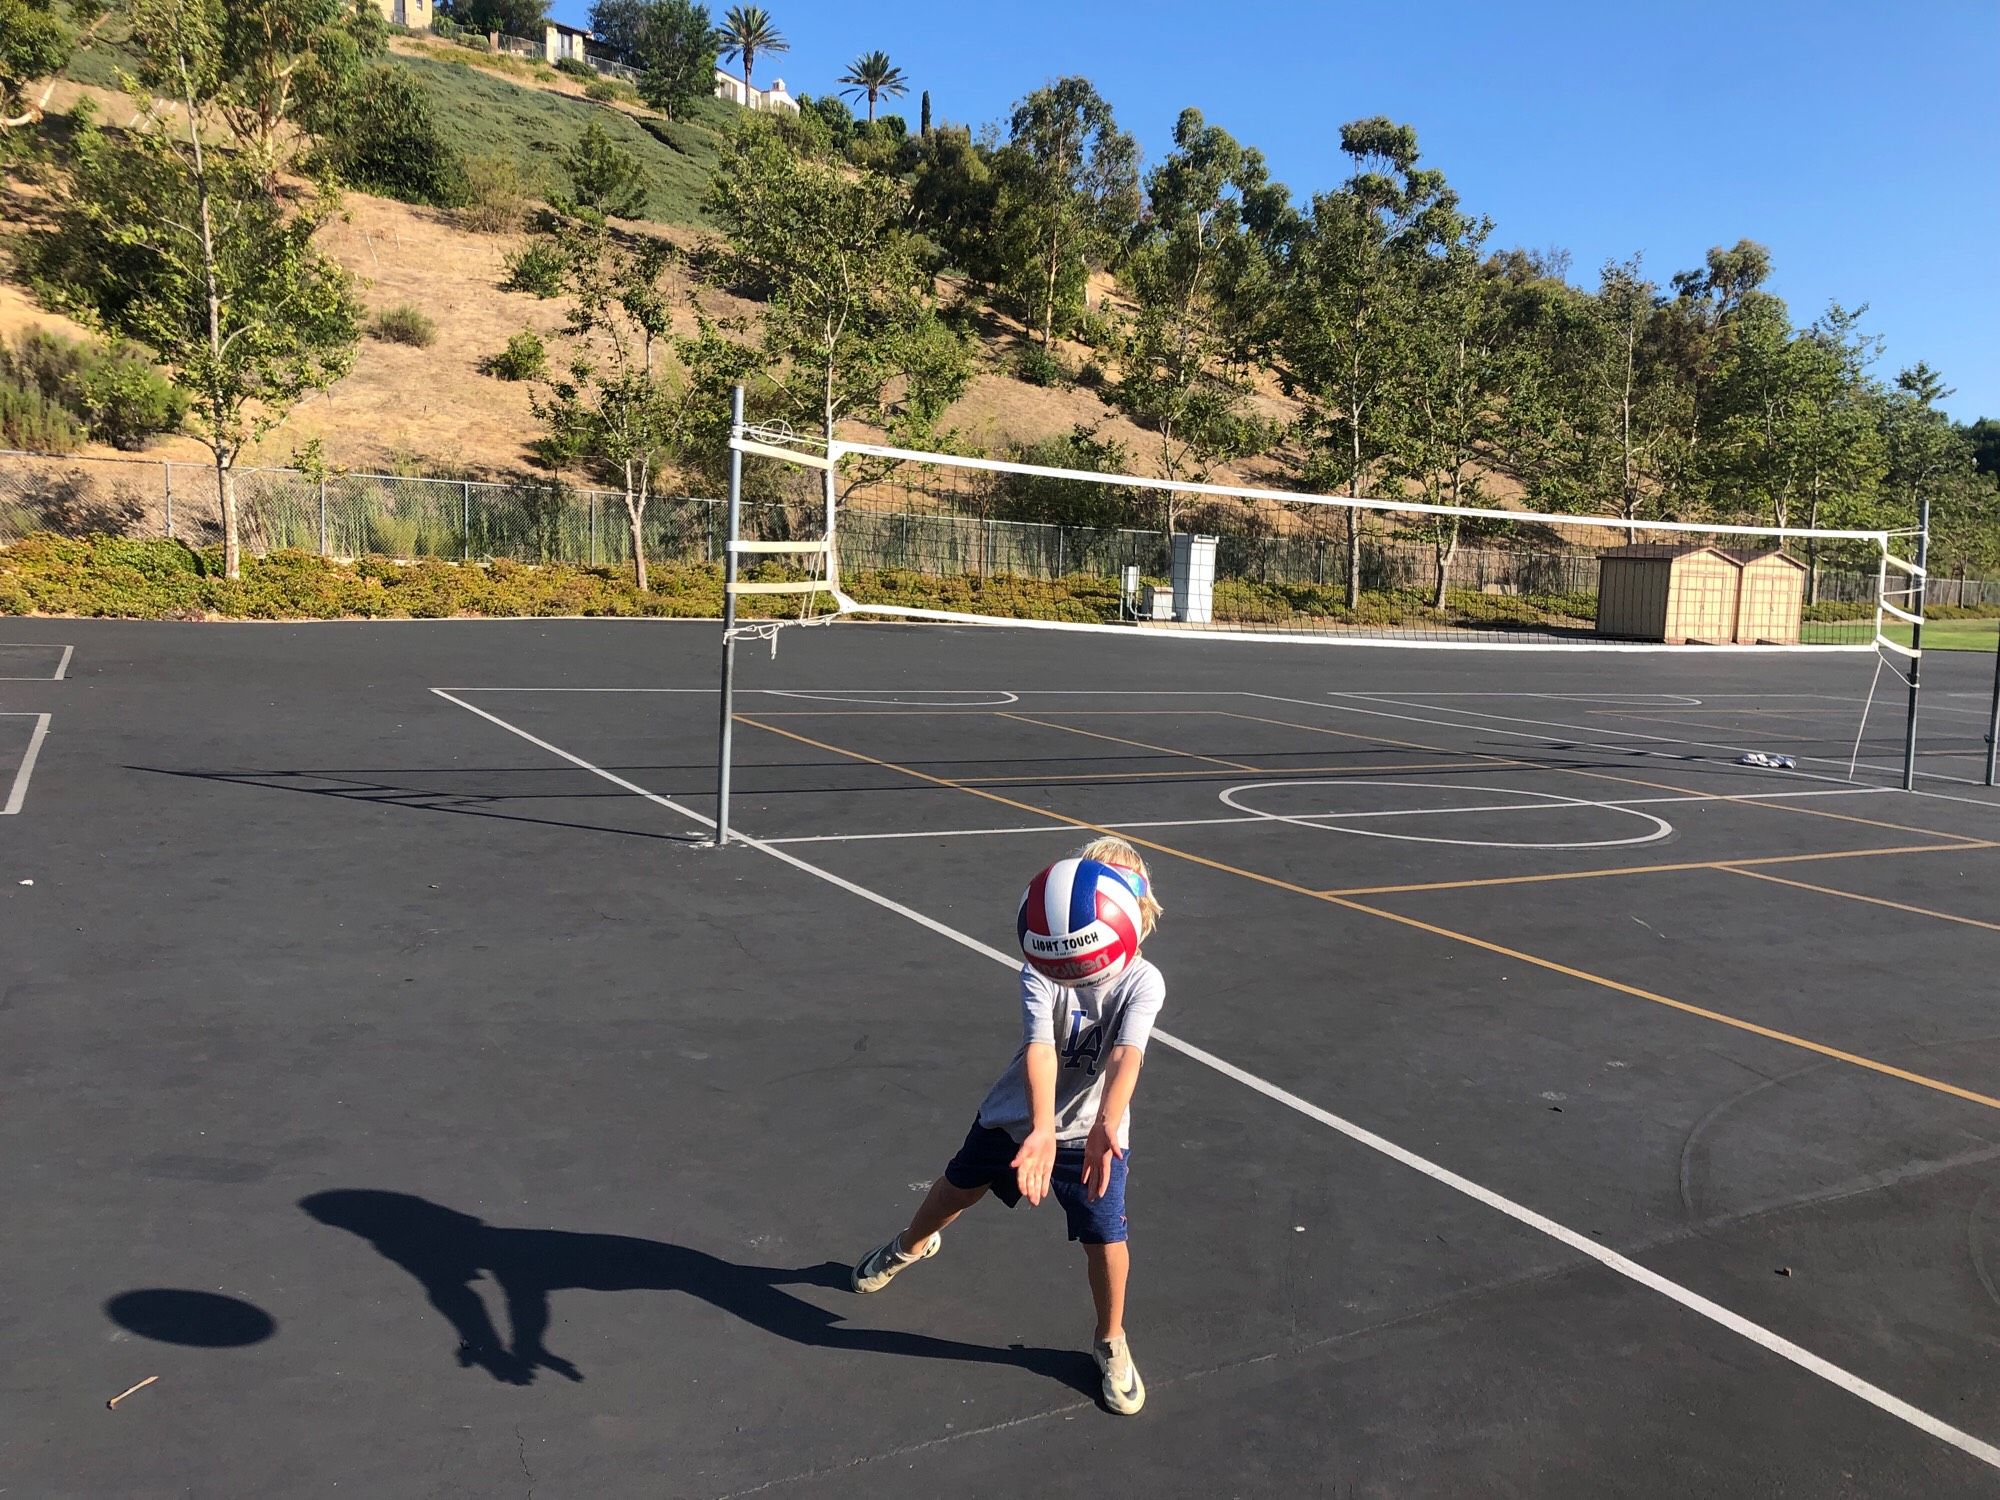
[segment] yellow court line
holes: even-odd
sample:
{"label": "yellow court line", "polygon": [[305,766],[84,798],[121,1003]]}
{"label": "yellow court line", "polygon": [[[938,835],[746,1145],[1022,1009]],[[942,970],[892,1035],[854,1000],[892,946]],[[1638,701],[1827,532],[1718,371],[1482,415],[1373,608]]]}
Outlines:
{"label": "yellow court line", "polygon": [[1074,726],[1048,722],[1012,712],[998,711],[993,716],[1038,727],[1055,729],[1072,734],[1150,751],[1184,757],[1244,772],[1259,773],[1260,768],[1235,761],[1102,733]]}
{"label": "yellow court line", "polygon": [[1132,831],[1114,829],[955,782],[859,752],[820,741],[738,714],[738,721],[833,754],[841,755],[1080,829],[1121,838],[1134,845],[1256,883],[1368,915],[1675,1010],[1999,1111],[2000,1099],[1819,1042],[1716,1011],[1412,917],[1321,892],[1275,877],[1235,866],[1141,837]]}
{"label": "yellow court line", "polygon": [[1732,863],[1722,863],[1715,867],[1727,872],[1805,890],[1839,897],[1908,913],[1999,932],[2000,923],[1973,918],[1859,893],[1776,876],[1756,870],[1736,868]]}
{"label": "yellow court line", "polygon": [[1479,888],[1723,868],[1728,867],[1799,863],[1867,857],[1940,852],[1961,852],[1968,849],[2000,847],[1991,841],[1966,844],[1933,844],[1827,851],[1793,855],[1752,857],[1722,861],[1696,861],[1446,881],[1327,889],[1317,893],[1330,897],[1450,891]]}

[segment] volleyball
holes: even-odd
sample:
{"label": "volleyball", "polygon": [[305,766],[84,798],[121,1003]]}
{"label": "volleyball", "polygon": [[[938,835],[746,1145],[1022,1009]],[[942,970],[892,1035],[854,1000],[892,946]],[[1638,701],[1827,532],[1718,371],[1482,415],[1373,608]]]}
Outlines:
{"label": "volleyball", "polygon": [[1105,983],[1121,974],[1139,950],[1142,922],[1139,901],[1131,886],[1115,867],[1088,859],[1067,857],[1036,875],[1021,899],[1017,927],[1022,954],[1031,967],[1061,986],[1072,987]]}

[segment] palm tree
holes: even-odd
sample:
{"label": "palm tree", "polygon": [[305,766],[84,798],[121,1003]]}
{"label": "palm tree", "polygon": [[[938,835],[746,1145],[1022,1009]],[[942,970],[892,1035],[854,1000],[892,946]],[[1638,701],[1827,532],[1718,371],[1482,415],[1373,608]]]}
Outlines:
{"label": "palm tree", "polygon": [[838,82],[851,86],[841,90],[844,97],[852,98],[865,95],[868,102],[868,122],[874,123],[877,100],[881,96],[901,97],[907,93],[907,80],[901,69],[891,65],[888,55],[880,50],[858,57]]}
{"label": "palm tree", "polygon": [[751,77],[755,59],[759,53],[781,54],[789,50],[789,44],[775,26],[768,12],[759,6],[738,4],[730,8],[719,31],[722,58],[741,58],[745,107],[753,107],[754,96],[751,92]]}

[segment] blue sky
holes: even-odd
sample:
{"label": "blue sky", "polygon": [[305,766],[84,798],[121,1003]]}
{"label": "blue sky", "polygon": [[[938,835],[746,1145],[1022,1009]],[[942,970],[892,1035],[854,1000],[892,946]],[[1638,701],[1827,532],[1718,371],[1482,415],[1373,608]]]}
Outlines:
{"label": "blue sky", "polygon": [[[1169,0],[1012,0],[1005,4],[940,4],[935,0],[764,0],[792,50],[757,66],[756,82],[783,76],[792,92],[826,93],[854,55],[883,48],[913,81],[903,109],[914,120],[919,88],[931,90],[936,117],[962,123],[1002,120],[1016,98],[1050,78],[1073,72],[1090,76],[1153,162],[1167,149],[1175,116],[1189,104],[1266,154],[1274,174],[1302,196],[1340,181],[1339,124],[1380,113],[1415,126],[1427,162],[1444,170],[1468,206],[1496,221],[1494,244],[1568,248],[1575,278],[1590,282],[1602,261],[1640,252],[1656,280],[1699,263],[1707,247],[1749,237],[1771,247],[1775,290],[1803,323],[1833,299],[1870,305],[1865,326],[1888,340],[1880,374],[1925,358],[1957,389],[1947,408],[1960,420],[2000,413],[2000,13],[1995,0],[1920,0],[1916,3],[1602,3],[1356,5],[1267,0],[1222,4]],[[588,0],[559,0],[557,18],[582,23]]]}

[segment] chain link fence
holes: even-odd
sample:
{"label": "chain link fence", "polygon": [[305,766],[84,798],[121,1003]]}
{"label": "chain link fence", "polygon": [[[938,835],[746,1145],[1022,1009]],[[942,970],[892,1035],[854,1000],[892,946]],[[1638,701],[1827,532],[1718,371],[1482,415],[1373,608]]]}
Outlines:
{"label": "chain link fence", "polygon": [[[290,547],[344,560],[374,553],[396,558],[618,566],[630,564],[632,541],[622,493],[529,481],[501,482],[348,473],[318,479],[295,469],[243,468],[236,479],[244,547],[252,556]],[[1170,538],[1160,530],[1048,525],[933,509],[857,505],[841,512],[840,553],[843,570],[898,570],[935,577],[1116,578],[1129,566],[1154,579],[1169,572]],[[39,531],[178,539],[198,548],[221,541],[221,519],[213,468],[185,461],[58,457],[0,452],[0,546]],[[1500,595],[1584,595],[1596,592],[1600,559],[1593,551],[1465,546],[1449,562],[1448,588]],[[1345,548],[1339,537],[1224,534],[1217,549],[1217,579],[1288,585],[1327,585],[1344,577]],[[650,563],[720,561],[727,513],[719,499],[655,495],[643,519],[643,545]],[[1435,586],[1436,553],[1424,543],[1371,536],[1362,547],[1362,583],[1367,590],[1425,590]],[[744,504],[744,535],[769,541],[811,537],[824,525],[815,503],[771,500]],[[1818,568],[1819,600],[1873,604],[1877,577],[1856,558],[1839,557]],[[2000,609],[2000,579],[1933,577],[1929,604]]]}

